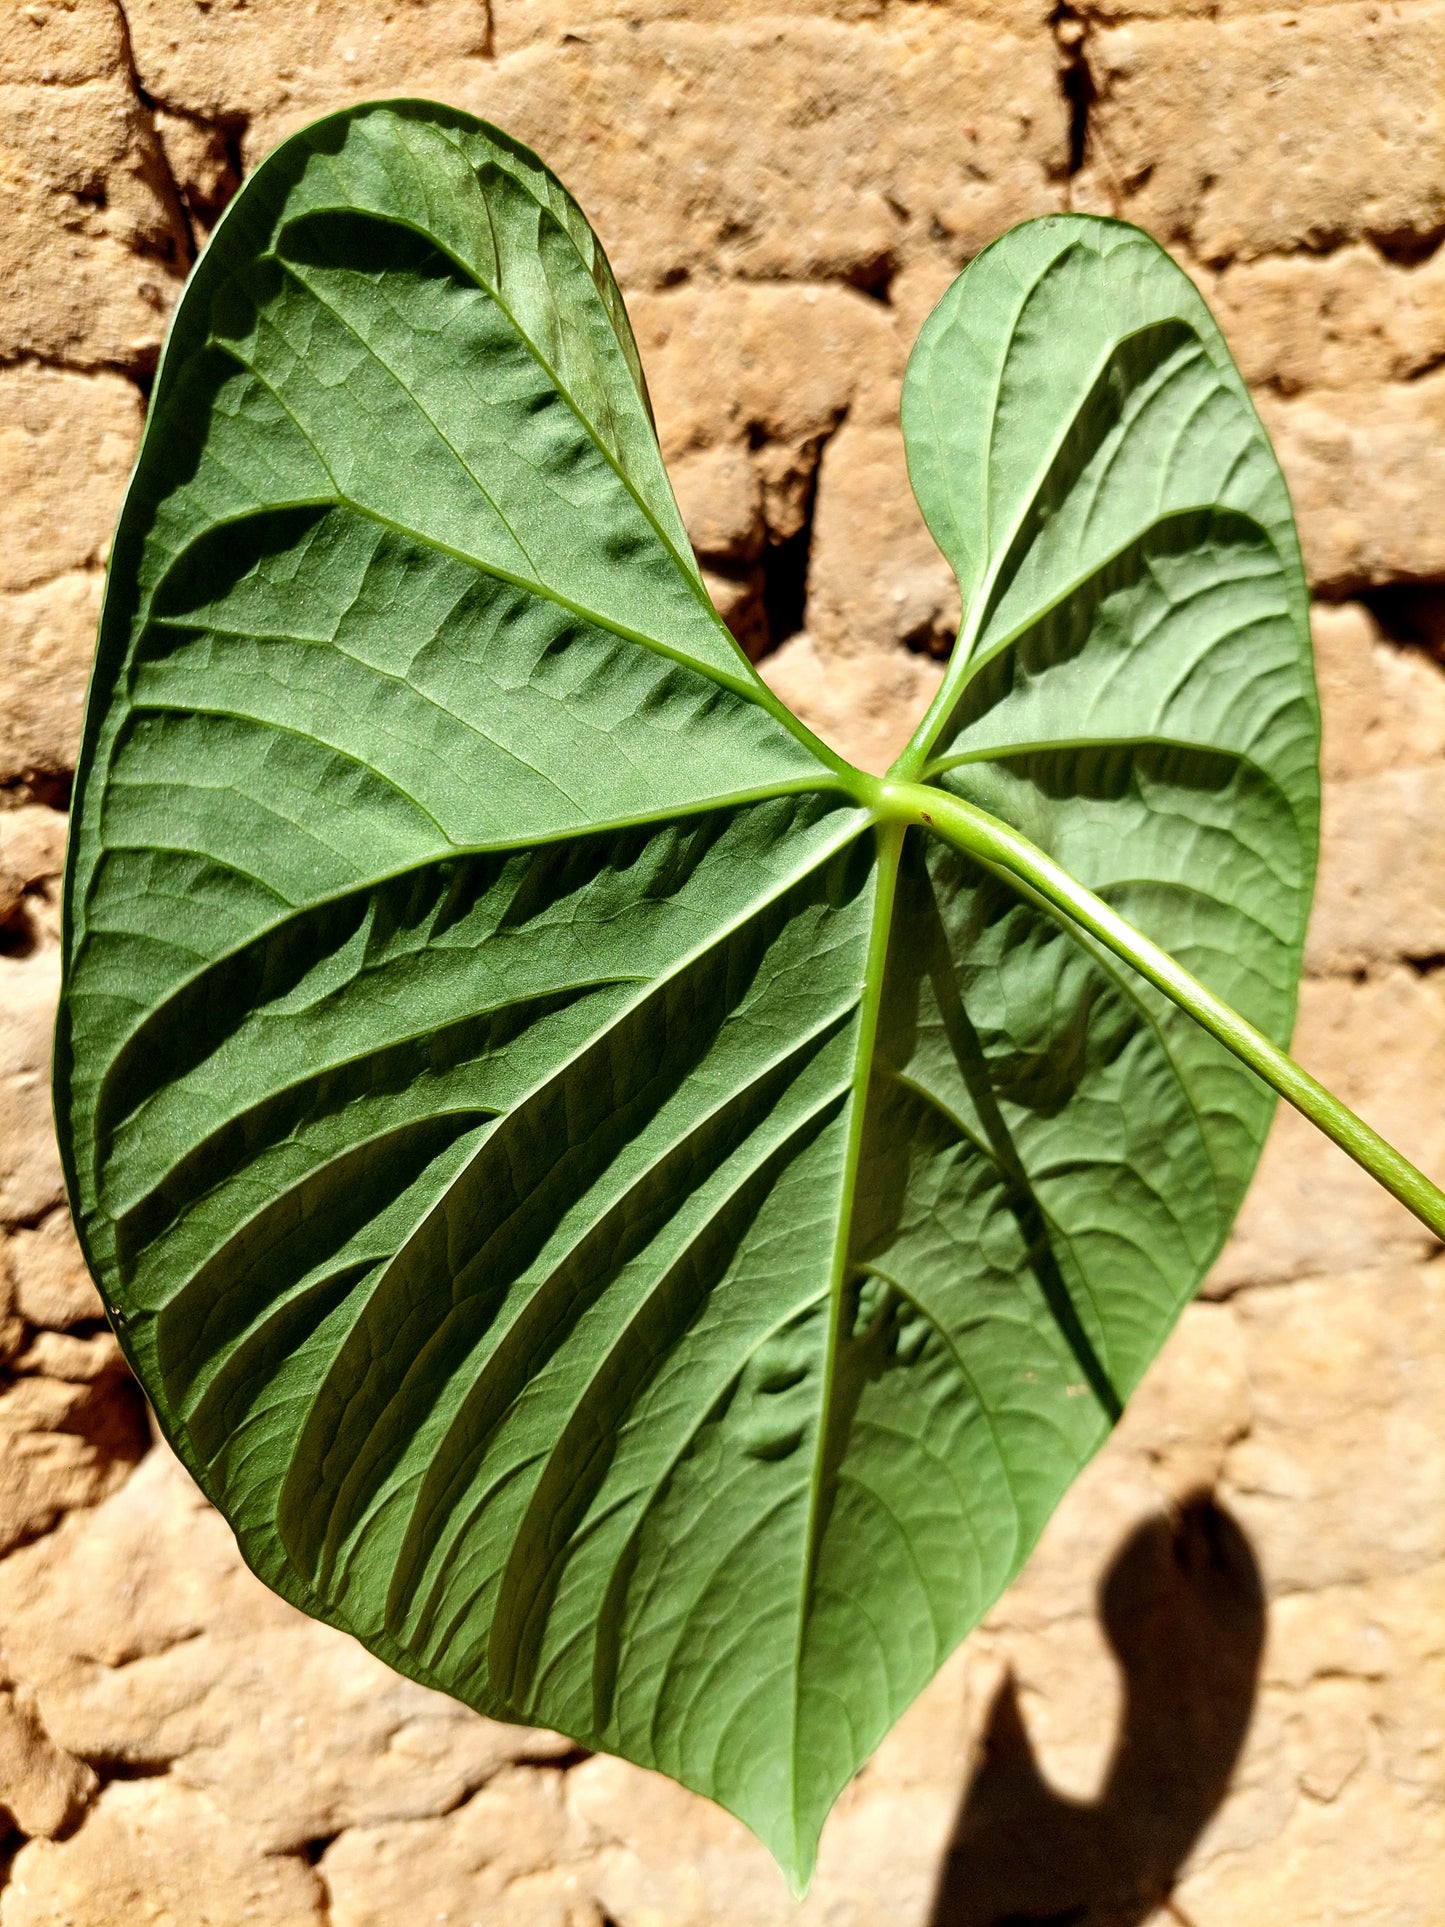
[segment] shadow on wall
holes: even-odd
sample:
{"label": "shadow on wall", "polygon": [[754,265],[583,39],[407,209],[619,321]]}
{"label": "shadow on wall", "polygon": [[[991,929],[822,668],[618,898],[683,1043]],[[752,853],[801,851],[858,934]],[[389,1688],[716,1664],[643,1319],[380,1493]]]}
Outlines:
{"label": "shadow on wall", "polygon": [[964,1797],[937,1888],[930,1927],[1140,1927],[1158,1909],[1186,1924],[1187,1916],[1170,1902],[1171,1889],[1190,1849],[1223,1800],[1251,1718],[1264,1631],[1264,1600],[1258,1568],[1245,1534],[1209,1494],[1191,1496],[1174,1518],[1147,1521],[1121,1546],[1099,1590],[1099,1616],[1125,1676],[1121,1730],[1098,1801],[1085,1805],[1058,1795],[1041,1775],[1022,1719],[1014,1679],[1005,1677],[991,1708],[980,1763]]}

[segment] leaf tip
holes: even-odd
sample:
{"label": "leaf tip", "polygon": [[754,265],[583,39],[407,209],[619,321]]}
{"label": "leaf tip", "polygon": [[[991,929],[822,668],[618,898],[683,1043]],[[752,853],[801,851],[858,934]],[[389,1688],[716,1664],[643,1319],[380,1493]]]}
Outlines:
{"label": "leaf tip", "polygon": [[769,1844],[795,1902],[802,1902],[809,1892],[816,1868],[820,1826],[811,1820],[795,1821],[790,1839]]}

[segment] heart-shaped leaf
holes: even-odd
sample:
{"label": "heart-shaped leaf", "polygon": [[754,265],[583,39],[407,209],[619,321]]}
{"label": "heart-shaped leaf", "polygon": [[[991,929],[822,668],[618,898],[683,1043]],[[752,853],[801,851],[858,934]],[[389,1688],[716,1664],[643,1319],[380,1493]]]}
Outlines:
{"label": "heart-shaped leaf", "polygon": [[[1218,1251],[1257,1156],[1272,1100],[1203,1032],[1033,897],[881,807],[882,790],[815,741],[766,689],[711,610],[671,497],[619,293],[580,211],[532,155],[464,114],[412,101],[352,110],[290,139],[251,178],[205,251],[176,318],[115,547],[76,798],[56,1110],[87,1255],[164,1429],[270,1585],[414,1675],[498,1716],[548,1725],[671,1774],[740,1814],[800,1882],[836,1792],[1010,1578]],[[928,325],[910,368],[904,416],[920,499],[962,582],[968,620],[944,689],[899,770],[1016,824],[1280,1041],[1289,1033],[1315,849],[1315,714],[1302,581],[1283,483],[1227,352],[1188,280],[1136,230],[1069,216],[1018,229],[967,270]]]}

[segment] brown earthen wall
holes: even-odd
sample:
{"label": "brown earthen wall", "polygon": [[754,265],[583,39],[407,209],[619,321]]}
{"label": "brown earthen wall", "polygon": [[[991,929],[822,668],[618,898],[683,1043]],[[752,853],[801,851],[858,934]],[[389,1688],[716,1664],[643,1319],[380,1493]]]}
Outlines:
{"label": "brown earthen wall", "polygon": [[1016,219],[1065,206],[1124,214],[1155,232],[1207,292],[1255,392],[1294,489],[1313,588],[1326,726],[1325,852],[1296,1048],[1306,1062],[1430,1170],[1445,1166],[1445,247],[1445,3],[1127,0],[1055,8],[1022,0],[396,0],[392,0],[0,0],[0,1361],[0,1927],[457,1922],[519,1927],[999,1927],[1007,1921],[1438,1927],[1445,1919],[1445,1268],[1427,1235],[1293,1116],[1281,1116],[1233,1241],[1107,1449],[1067,1500],[1026,1572],[843,1797],[801,1907],[740,1826],[655,1777],[477,1717],[412,1685],[266,1594],[147,1424],[69,1234],[47,1105],[64,814],[105,555],[165,322],[193,255],[242,174],[279,137],[323,111],[367,95],[430,94],[495,119],[542,151],[588,207],[627,289],[682,506],[720,605],[774,682],[822,733],[881,767],[929,696],[956,619],[956,593],[908,497],[896,414],[902,365],[922,317],[968,256]]}

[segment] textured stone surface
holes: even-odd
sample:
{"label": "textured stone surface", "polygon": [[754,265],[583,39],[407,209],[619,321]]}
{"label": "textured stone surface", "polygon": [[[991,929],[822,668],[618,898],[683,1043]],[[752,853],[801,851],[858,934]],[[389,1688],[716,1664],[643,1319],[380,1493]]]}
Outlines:
{"label": "textured stone surface", "polygon": [[1438,1412],[1445,1394],[1445,1349],[1439,1342],[1445,1314],[1445,1269],[1437,1262],[1298,1281],[1286,1292],[1247,1292],[1236,1308],[1248,1341],[1253,1425],[1229,1457],[1222,1489],[1241,1521],[1267,1553],[1271,1582],[1283,1593],[1370,1583],[1439,1565],[1445,1554],[1445,1456],[1439,1449]]}
{"label": "textured stone surface", "polygon": [[5,964],[4,993],[0,1000],[0,1224],[34,1219],[62,1200],[63,1186],[50,1112],[49,1077],[51,1033],[59,984],[59,952],[46,948]]}
{"label": "textured stone surface", "polygon": [[1445,8],[1427,3],[1388,9],[1349,3],[1279,11],[1264,6],[1204,8],[1187,4],[1099,8],[1082,43],[1094,99],[1085,168],[1073,184],[1074,203],[1140,221],[1193,266],[1255,383],[1295,496],[1308,563],[1315,582],[1339,593],[1397,576],[1445,575],[1440,522],[1425,506],[1444,483],[1445,389],[1430,373],[1445,352],[1445,257],[1436,250],[1445,224],[1445,119],[1437,77],[1445,68]]}
{"label": "textured stone surface", "polygon": [[33,805],[0,813],[0,927],[12,923],[28,891],[59,874],[63,866],[66,819],[60,812]]}
{"label": "textured stone surface", "polygon": [[67,773],[72,768],[79,745],[84,699],[101,600],[102,580],[99,570],[67,572],[33,590],[0,597],[0,785]]}
{"label": "textured stone surface", "polygon": [[141,409],[135,388],[123,378],[107,373],[87,375],[31,364],[0,370],[0,459],[6,479],[10,532],[0,559],[0,591],[23,590],[78,568],[97,566],[103,559],[140,433]]}
{"label": "textured stone surface", "polygon": [[850,420],[829,443],[823,457],[810,570],[809,627],[821,647],[835,655],[905,649],[946,656],[959,624],[959,596],[956,581],[933,542],[908,487],[903,438],[896,421],[876,426]]}
{"label": "textured stone surface", "polygon": [[1291,483],[1307,565],[1314,583],[1343,592],[1399,578],[1445,576],[1445,531],[1426,505],[1445,491],[1445,369],[1404,383],[1374,384],[1285,398],[1261,397],[1261,411]]}
{"label": "textured stone surface", "polygon": [[[773,445],[794,451],[831,433],[849,410],[886,421],[894,415],[903,354],[889,310],[853,290],[829,284],[758,283],[747,281],[682,287],[632,296],[629,309],[645,364],[665,453],[671,462],[688,449],[737,439],[755,450]],[[771,524],[780,536],[796,532],[780,498]]]}
{"label": "textured stone surface", "polygon": [[8,1884],[0,1896],[0,1923],[7,1927],[111,1927],[122,1921],[165,1927],[231,1927],[238,1921],[269,1927],[320,1927],[324,1920],[322,1883],[300,1859],[268,1857],[244,1828],[225,1818],[204,1796],[160,1779],[109,1785],[74,1836],[62,1841],[33,1840],[16,1857]]}
{"label": "textured stone surface", "polygon": [[810,635],[799,635],[766,658],[760,667],[768,683],[822,739],[864,768],[882,774],[905,746],[916,719],[922,715],[942,679],[941,665],[904,651],[877,649],[840,658],[817,644]]}
{"label": "textured stone surface", "polygon": [[6,541],[0,549],[0,785],[32,773],[64,771],[73,765],[100,596],[100,569],[139,439],[143,409],[133,384],[112,372],[89,374],[24,362],[0,371],[0,473],[5,479],[9,514]]}
{"label": "textured stone surface", "polygon": [[[1440,0],[1271,7],[1267,0],[1104,0],[1060,10],[1029,0],[125,0],[17,0],[0,11],[0,219],[10,272],[0,284],[0,464],[9,512],[0,588],[0,1802],[14,1824],[0,1926],[445,1921],[545,1927],[998,1927],[1010,1920],[1231,1927],[1248,1920],[1436,1927],[1445,1877],[1445,1275],[1429,1236],[1295,1116],[1282,1113],[1234,1237],[1105,1450],[1068,1497],[1018,1580],[843,1795],[803,1904],[740,1825],[654,1775],[467,1714],[266,1594],[176,1462],[153,1442],[65,1216],[47,1101],[62,829],[109,532],[139,433],[142,392],[181,273],[245,170],[291,127],[368,94],[428,93],[500,120],[537,145],[580,193],[625,281],[666,453],[714,595],[772,683],[827,740],[883,770],[937,686],[957,599],[908,494],[895,413],[915,332],[959,265],[1010,220],[1072,204],[1143,220],[1205,289],[1279,442],[1317,591],[1445,585],[1445,157]],[[1429,1169],[1445,1170],[1445,857],[1445,672],[1382,628],[1390,600],[1316,605],[1327,785],[1321,874],[1296,1050]]]}
{"label": "textured stone surface", "polygon": [[4,184],[6,262],[24,264],[24,272],[8,272],[0,298],[0,361],[23,355],[65,359],[77,366],[148,367],[154,363],[166,318],[191,255],[191,241],[151,119],[133,84],[122,15],[111,0],[37,0],[37,4],[11,4],[0,13],[0,179]]}
{"label": "textured stone surface", "polygon": [[45,1730],[30,1695],[0,1688],[0,1804],[10,1815],[16,1828],[27,1835],[52,1838],[66,1829],[79,1817],[99,1784],[92,1768],[57,1746]]}
{"label": "textured stone surface", "polygon": [[1348,389],[1420,376],[1445,356],[1445,254],[1436,249],[1414,264],[1392,260],[1367,243],[1350,243],[1322,254],[1275,254],[1233,264],[1225,271],[1200,273],[1200,282],[1218,316],[1247,380],[1287,395],[1309,390]]}
{"label": "textured stone surface", "polygon": [[287,132],[310,119],[356,100],[408,91],[454,99],[471,66],[485,56],[489,43],[489,7],[481,0],[283,0],[125,0],[135,70],[147,95],[174,119],[183,117],[228,137],[236,158],[251,167]]}
{"label": "textured stone surface", "polygon": [[149,1442],[139,1399],[128,1379],[112,1369],[87,1382],[40,1372],[9,1377],[0,1389],[0,1549],[6,1550],[46,1532],[72,1508],[92,1505],[123,1484]]}
{"label": "textured stone surface", "polygon": [[[1315,605],[1312,619],[1317,677],[1322,709],[1321,765],[1329,814],[1348,793],[1342,785],[1389,771],[1437,764],[1445,757],[1445,680],[1422,650],[1392,645],[1363,604]],[[1312,940],[1318,937],[1321,917],[1317,907]]]}
{"label": "textured stone surface", "polygon": [[33,1326],[63,1332],[69,1327],[102,1318],[102,1302],[86,1268],[67,1211],[61,1206],[42,1219],[36,1226],[15,1231],[0,1248],[0,1256],[11,1278],[15,1310]]}
{"label": "textured stone surface", "polygon": [[1215,262],[1369,239],[1389,249],[1424,242],[1445,223],[1445,127],[1438,90],[1428,82],[1445,65],[1445,8],[1428,3],[1387,8],[1347,3],[1265,12],[1222,20],[1173,18],[1106,25],[1089,35],[1089,58],[1099,96],[1094,115],[1094,148],[1080,192],[1112,201],[1119,212],[1170,241],[1186,241],[1202,261]]}
{"label": "textured stone surface", "polygon": [[[140,1767],[170,1766],[175,1780],[206,1792],[269,1851],[284,1852],[340,1830],[446,1811],[514,1756],[540,1761],[567,1750],[565,1742],[475,1718],[453,1702],[399,1678],[348,1638],[307,1619],[265,1590],[243,1566],[231,1535],[168,1453],[159,1448],[99,1512],[74,1517],[0,1566],[0,1626],[9,1663],[33,1687],[48,1730],[73,1754]],[[132,1601],[129,1612],[116,1615],[116,1597]]]}
{"label": "textured stone surface", "polygon": [[428,1868],[427,1903],[436,1918],[461,1922],[479,1917],[499,1927],[602,1927],[603,1916],[592,1891],[591,1869],[582,1865],[590,1831],[569,1808],[564,1775],[554,1770],[513,1768],[501,1770],[488,1784],[449,1814],[402,1825],[359,1827],[348,1831],[325,1853],[320,1870],[329,1892],[332,1927],[385,1927],[408,1916],[416,1904],[418,1863]]}
{"label": "textured stone surface", "polygon": [[635,30],[624,7],[581,28],[545,31],[478,79],[465,102],[540,146],[593,212],[623,283],[650,284],[715,269],[755,278],[826,276],[878,288],[895,259],[933,245],[965,257],[1012,221],[1057,207],[1067,128],[1047,25],[1024,10],[1009,26],[946,7],[911,5],[875,22],[757,16],[725,26],[668,16]]}

